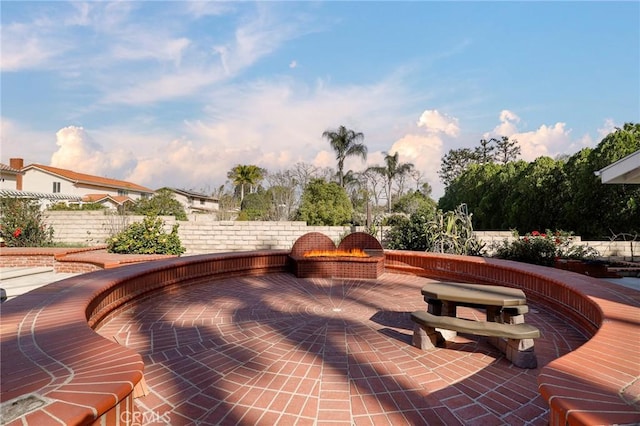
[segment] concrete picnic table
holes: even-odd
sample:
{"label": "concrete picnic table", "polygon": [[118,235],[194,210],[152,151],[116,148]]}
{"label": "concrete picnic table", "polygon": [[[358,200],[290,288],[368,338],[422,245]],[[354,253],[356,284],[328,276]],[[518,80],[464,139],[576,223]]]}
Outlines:
{"label": "concrete picnic table", "polygon": [[[410,315],[415,323],[412,344],[424,350],[444,346],[446,341],[454,338],[458,332],[468,333],[489,337],[489,341],[504,353],[513,364],[522,368],[536,368],[537,362],[534,351],[533,340],[541,335],[536,327],[524,323],[524,314],[529,311],[523,290],[502,286],[449,282],[429,283],[421,288],[421,292],[428,305],[428,311],[415,311]],[[476,321],[457,318],[457,306],[486,309],[486,321]]]}
{"label": "concrete picnic table", "polygon": [[526,296],[523,290],[501,286],[451,282],[429,283],[421,288],[421,292],[429,306],[428,311],[435,315],[456,317],[456,306],[466,306],[486,309],[487,321],[495,322],[505,307],[517,307],[520,314],[526,313]]}

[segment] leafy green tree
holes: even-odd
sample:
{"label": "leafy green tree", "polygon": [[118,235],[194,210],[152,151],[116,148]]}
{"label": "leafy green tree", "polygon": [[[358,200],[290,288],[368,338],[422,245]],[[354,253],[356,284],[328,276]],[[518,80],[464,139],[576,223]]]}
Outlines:
{"label": "leafy green tree", "polygon": [[272,205],[270,197],[267,191],[262,190],[247,194],[241,204],[241,209],[244,214],[243,217],[250,221],[261,220],[267,220]]}
{"label": "leafy green tree", "polygon": [[433,209],[429,207],[425,207],[413,213],[407,217],[406,215],[396,214],[388,218],[387,223],[388,228],[385,232],[384,239],[387,248],[397,250],[425,251],[428,246],[426,231],[427,223],[434,218],[435,213]]}
{"label": "leafy green tree", "polygon": [[502,164],[508,164],[509,162],[516,161],[521,152],[521,150],[517,140],[511,140],[504,135],[500,139],[492,138],[488,140],[484,139],[480,139],[479,146],[472,150],[468,148],[464,148],[451,150],[441,158],[441,167],[438,173],[441,180],[446,186],[450,185],[470,166],[474,164],[484,165],[496,162]]}
{"label": "leafy green tree", "polygon": [[595,172],[640,149],[640,124],[627,123],[605,137],[594,149],[586,148],[571,156],[554,159],[542,157],[530,163],[522,161],[509,161],[505,163],[471,164],[445,188],[445,193],[438,202],[441,210],[452,210],[457,204],[466,203],[469,209],[474,212],[474,225],[476,229],[514,229],[522,234],[541,229],[568,229],[584,238],[607,239],[611,234],[640,232],[640,185],[604,185]]}
{"label": "leafy green tree", "polygon": [[167,234],[164,228],[164,223],[162,219],[154,216],[146,216],[142,222],[136,222],[131,224],[121,232],[107,239],[108,251],[112,253],[131,254],[164,254],[179,255],[185,252],[177,232],[179,225],[177,224],[173,225],[171,232]]}
{"label": "leafy green tree", "polygon": [[513,226],[507,220],[509,210],[515,207],[512,203],[505,202],[505,198],[511,195],[516,182],[515,178],[528,163],[522,162],[512,162],[504,165],[495,163],[475,164],[470,166],[450,185],[446,188],[445,193],[438,203],[438,209],[445,211],[453,211],[461,204],[466,204],[468,209],[474,212],[473,218],[475,228],[484,230],[493,229],[509,229]]}
{"label": "leafy green tree", "polygon": [[267,192],[271,203],[268,216],[265,220],[273,220],[278,221],[291,219],[297,207],[299,194],[298,190],[300,183],[297,178],[294,170],[287,170],[267,174],[266,178],[269,184]]}
{"label": "leafy green tree", "polygon": [[430,210],[434,212],[436,211],[436,205],[435,201],[423,192],[415,190],[412,190],[407,193],[399,197],[394,203],[392,207],[392,212],[397,213],[402,213],[410,215],[419,211],[425,212]]}
{"label": "leafy green tree", "polygon": [[50,246],[53,242],[54,229],[46,224],[44,216],[37,201],[23,198],[3,197],[0,200],[0,239],[9,247],[37,247]]}
{"label": "leafy green tree", "polygon": [[381,175],[385,178],[387,198],[387,208],[388,212],[391,212],[392,197],[392,186],[395,180],[400,178],[408,174],[413,170],[414,166],[412,163],[401,163],[399,160],[399,153],[397,152],[391,156],[389,153],[385,153],[385,166],[375,166],[369,167],[369,169]]}
{"label": "leafy green tree", "polygon": [[626,123],[622,128],[618,128],[603,139],[595,149],[584,149],[569,159],[566,172],[569,182],[568,192],[572,197],[567,209],[567,216],[571,222],[570,229],[585,238],[606,238],[613,233],[630,232],[635,233],[640,232],[640,185],[618,184],[603,184],[596,172],[634,152],[640,150],[640,124]]}
{"label": "leafy green tree", "polygon": [[358,156],[365,160],[367,155],[367,146],[360,142],[364,139],[364,134],[360,132],[356,132],[341,125],[338,129],[332,130],[327,130],[321,135],[328,140],[336,155],[338,170],[338,181],[340,186],[344,188],[344,162],[347,157]]}
{"label": "leafy green tree", "polygon": [[353,209],[350,201],[343,187],[334,182],[327,182],[321,179],[312,179],[304,190],[297,216],[298,220],[306,221],[308,225],[315,226],[319,225],[334,226],[345,225],[351,222],[353,214]]}
{"label": "leafy green tree", "polygon": [[183,206],[179,201],[175,199],[175,194],[169,188],[162,188],[155,193],[152,197],[145,199],[140,199],[136,201],[132,207],[132,212],[138,214],[150,216],[174,216],[178,220],[187,221],[187,216]]}
{"label": "leafy green tree", "polygon": [[564,162],[547,157],[539,157],[534,162],[528,163],[517,175],[512,177],[511,190],[507,192],[503,200],[505,205],[517,207],[505,211],[506,223],[510,225],[508,229],[518,229],[524,232],[534,230],[554,229],[560,225],[560,218],[562,217],[567,195],[567,180],[564,171]]}
{"label": "leafy green tree", "polygon": [[474,156],[480,164],[484,164],[489,163],[494,161],[494,154],[495,148],[494,144],[496,139],[492,138],[488,140],[484,139],[480,139],[480,146],[475,148]]}
{"label": "leafy green tree", "polygon": [[266,174],[266,170],[254,165],[243,165],[237,164],[232,170],[228,172],[227,176],[240,191],[240,201],[244,201],[245,192],[245,188],[248,187],[250,192],[254,192],[260,183],[264,178]]}
{"label": "leafy green tree", "polygon": [[476,154],[470,148],[460,148],[462,149],[451,150],[446,154],[443,157],[441,161],[441,167],[438,174],[442,182],[447,186],[451,185],[464,171],[471,164],[477,162]]}
{"label": "leafy green tree", "polygon": [[221,185],[211,194],[218,199],[218,203],[217,220],[231,220],[237,215],[237,211],[240,209],[240,205],[239,200],[234,197],[233,194],[225,189],[225,185]]}
{"label": "leafy green tree", "polygon": [[516,161],[518,156],[521,154],[521,149],[519,145],[517,140],[510,140],[507,136],[503,136],[499,139],[492,139],[495,143],[496,152],[494,157],[496,161],[500,163],[505,164],[512,161]]}
{"label": "leafy green tree", "polygon": [[370,195],[367,189],[366,180],[363,173],[359,173],[349,170],[344,176],[344,187],[354,209],[353,224],[358,225],[363,225],[367,224],[367,205]]}

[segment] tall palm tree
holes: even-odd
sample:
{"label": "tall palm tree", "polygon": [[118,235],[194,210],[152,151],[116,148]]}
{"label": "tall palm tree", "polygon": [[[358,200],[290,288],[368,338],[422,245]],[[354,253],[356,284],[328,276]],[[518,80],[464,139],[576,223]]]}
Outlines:
{"label": "tall palm tree", "polygon": [[325,138],[328,139],[332,148],[336,154],[336,159],[338,163],[338,178],[340,186],[344,187],[344,162],[347,157],[354,156],[360,156],[364,160],[366,160],[367,152],[367,147],[363,144],[359,142],[365,139],[363,133],[348,129],[341,125],[337,130],[327,130],[321,135]]}
{"label": "tall palm tree", "polygon": [[255,165],[242,165],[238,164],[226,175],[231,180],[236,187],[240,187],[240,201],[243,202],[245,191],[245,185],[249,185],[250,192],[253,192],[254,187],[256,187],[264,177],[265,173],[265,170]]}
{"label": "tall palm tree", "polygon": [[397,152],[392,155],[385,153],[385,166],[373,166],[368,169],[381,175],[385,178],[387,189],[387,206],[388,212],[391,212],[391,191],[394,180],[401,178],[412,171],[415,166],[411,163],[399,163],[399,153]]}

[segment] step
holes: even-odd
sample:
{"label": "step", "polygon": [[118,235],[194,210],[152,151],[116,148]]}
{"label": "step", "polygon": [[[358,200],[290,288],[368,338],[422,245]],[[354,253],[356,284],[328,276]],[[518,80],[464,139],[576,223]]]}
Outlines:
{"label": "step", "polygon": [[45,273],[54,272],[54,267],[12,267],[10,268],[0,268],[0,281],[4,281],[17,278],[33,275]]}

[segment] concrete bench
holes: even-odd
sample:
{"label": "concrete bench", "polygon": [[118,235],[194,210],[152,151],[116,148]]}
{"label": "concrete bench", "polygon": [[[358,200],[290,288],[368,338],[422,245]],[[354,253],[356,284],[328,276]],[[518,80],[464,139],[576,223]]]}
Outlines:
{"label": "concrete bench", "polygon": [[425,311],[416,311],[411,314],[411,318],[414,323],[413,345],[423,350],[433,349],[437,347],[444,347],[445,340],[440,332],[436,328],[446,329],[468,334],[506,339],[505,344],[497,346],[505,353],[507,359],[519,368],[537,368],[537,361],[533,349],[533,339],[540,337],[540,331],[532,325],[523,323],[517,324],[509,324],[497,322],[479,321],[470,320],[448,316],[438,316]]}

